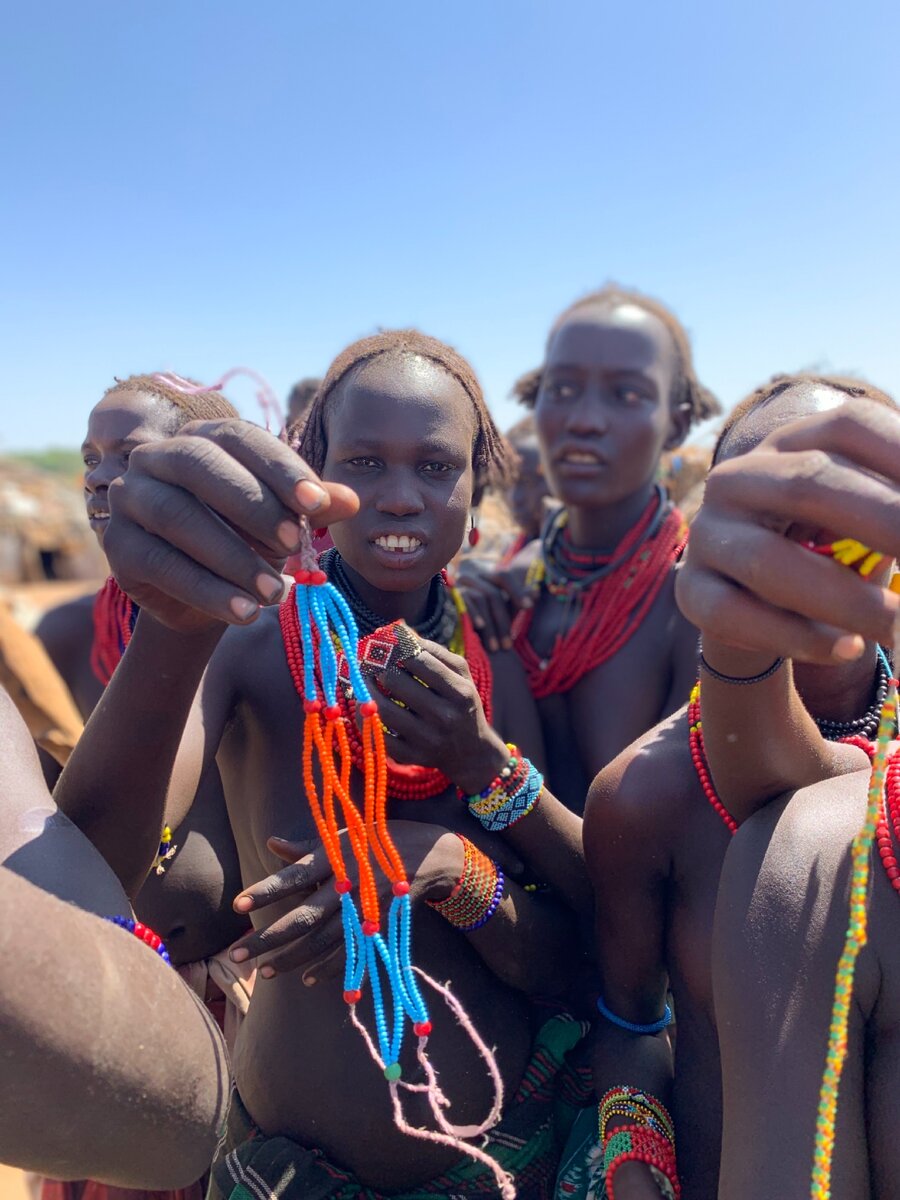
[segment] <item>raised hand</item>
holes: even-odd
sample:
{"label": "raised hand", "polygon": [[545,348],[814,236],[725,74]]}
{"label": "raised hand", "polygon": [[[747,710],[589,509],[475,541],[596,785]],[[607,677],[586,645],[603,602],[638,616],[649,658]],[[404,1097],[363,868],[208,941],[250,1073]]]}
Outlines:
{"label": "raised hand", "polygon": [[893,645],[900,598],[886,587],[888,563],[867,578],[825,556],[812,553],[804,546],[851,536],[892,559],[900,556],[900,413],[866,400],[849,400],[841,406],[790,424],[770,435],[755,450],[714,467],[708,479],[703,505],[693,523],[687,559],[677,576],[677,600],[684,614],[708,638],[738,649],[826,664],[852,660],[863,653],[865,640]]}
{"label": "raised hand", "polygon": [[117,580],[132,599],[167,626],[189,631],[218,622],[246,625],[257,617],[260,605],[277,601],[282,595],[281,564],[300,545],[299,517],[311,517],[316,526],[351,517],[358,507],[356,495],[344,485],[323,483],[288,446],[252,423],[236,420],[190,423],[174,438],[137,447],[130,458],[128,471],[109,487],[111,518],[103,546]]}

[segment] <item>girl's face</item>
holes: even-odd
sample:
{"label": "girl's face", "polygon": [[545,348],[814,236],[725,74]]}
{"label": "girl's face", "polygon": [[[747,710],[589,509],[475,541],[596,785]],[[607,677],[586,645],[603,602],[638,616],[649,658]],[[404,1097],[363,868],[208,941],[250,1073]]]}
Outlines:
{"label": "girl's face", "polygon": [[662,450],[679,443],[687,429],[683,414],[672,414],[670,400],[678,369],[675,343],[662,321],[631,303],[613,307],[589,304],[576,310],[552,336],[535,408],[535,419],[546,476],[552,492],[568,507],[601,508],[620,502],[647,487],[654,480]]}
{"label": "girl's face", "polygon": [[90,525],[102,546],[109,515],[108,490],[111,482],[125,473],[130,453],[139,445],[172,437],[174,422],[172,407],[159,398],[141,392],[115,391],[105,396],[91,412],[86,439],[82,447],[84,466],[84,495]]}
{"label": "girl's face", "polygon": [[322,478],[346,484],[359,494],[359,514],[329,528],[341,558],[373,587],[386,592],[410,592],[422,587],[453,558],[462,543],[472,501],[474,481],[472,455],[477,421],[470,396],[453,376],[431,360],[407,354],[383,354],[353,370],[331,394],[326,422],[328,445]]}

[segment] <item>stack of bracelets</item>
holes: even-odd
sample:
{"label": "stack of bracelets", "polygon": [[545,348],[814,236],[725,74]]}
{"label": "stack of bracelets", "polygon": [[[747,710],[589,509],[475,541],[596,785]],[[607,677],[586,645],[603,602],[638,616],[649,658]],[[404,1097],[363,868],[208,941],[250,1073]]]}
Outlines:
{"label": "stack of bracelets", "polygon": [[[637,1089],[621,1085],[605,1093],[599,1104],[599,1138],[603,1153],[603,1167],[607,1200],[615,1200],[614,1179],[619,1167],[629,1161],[639,1161],[648,1165],[661,1194],[669,1200],[679,1200],[681,1189],[677,1174],[673,1122],[665,1106],[654,1097]],[[622,1119],[625,1123],[609,1128],[610,1120]]]}
{"label": "stack of bracelets", "polygon": [[529,814],[537,804],[543,791],[543,776],[513,744],[506,744],[511,754],[507,764],[488,786],[479,793],[469,796],[460,790],[458,794],[468,805],[470,813],[478,819],[488,832],[502,832]]}
{"label": "stack of bracelets", "polygon": [[498,865],[463,836],[458,835],[464,846],[464,865],[460,878],[450,895],[441,901],[426,901],[431,907],[461,932],[470,933],[484,926],[496,913],[504,894],[505,877]]}

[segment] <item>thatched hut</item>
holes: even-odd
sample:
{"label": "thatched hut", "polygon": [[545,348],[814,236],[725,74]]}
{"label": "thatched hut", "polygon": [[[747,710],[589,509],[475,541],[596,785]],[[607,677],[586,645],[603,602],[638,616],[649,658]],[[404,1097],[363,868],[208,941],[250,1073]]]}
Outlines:
{"label": "thatched hut", "polygon": [[55,580],[93,579],[105,575],[105,562],[87,521],[80,489],[77,483],[26,463],[7,458],[0,458],[0,583],[9,584]]}

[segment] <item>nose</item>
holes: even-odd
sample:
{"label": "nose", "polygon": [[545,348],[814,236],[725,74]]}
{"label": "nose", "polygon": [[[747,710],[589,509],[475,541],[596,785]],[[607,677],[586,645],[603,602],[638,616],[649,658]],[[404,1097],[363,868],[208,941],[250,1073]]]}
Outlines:
{"label": "nose", "polygon": [[395,516],[411,516],[422,512],[425,507],[421,489],[421,484],[415,472],[410,470],[393,471],[382,478],[378,496],[375,502],[376,511]]}
{"label": "nose", "polygon": [[97,465],[85,471],[84,480],[85,491],[95,495],[105,494],[111,484],[123,471],[117,470],[109,460],[101,460]]}
{"label": "nose", "polygon": [[596,385],[590,385],[583,390],[577,400],[571,406],[567,414],[566,428],[570,433],[580,436],[601,436],[607,432],[609,427],[609,412],[602,393],[602,388]]}

